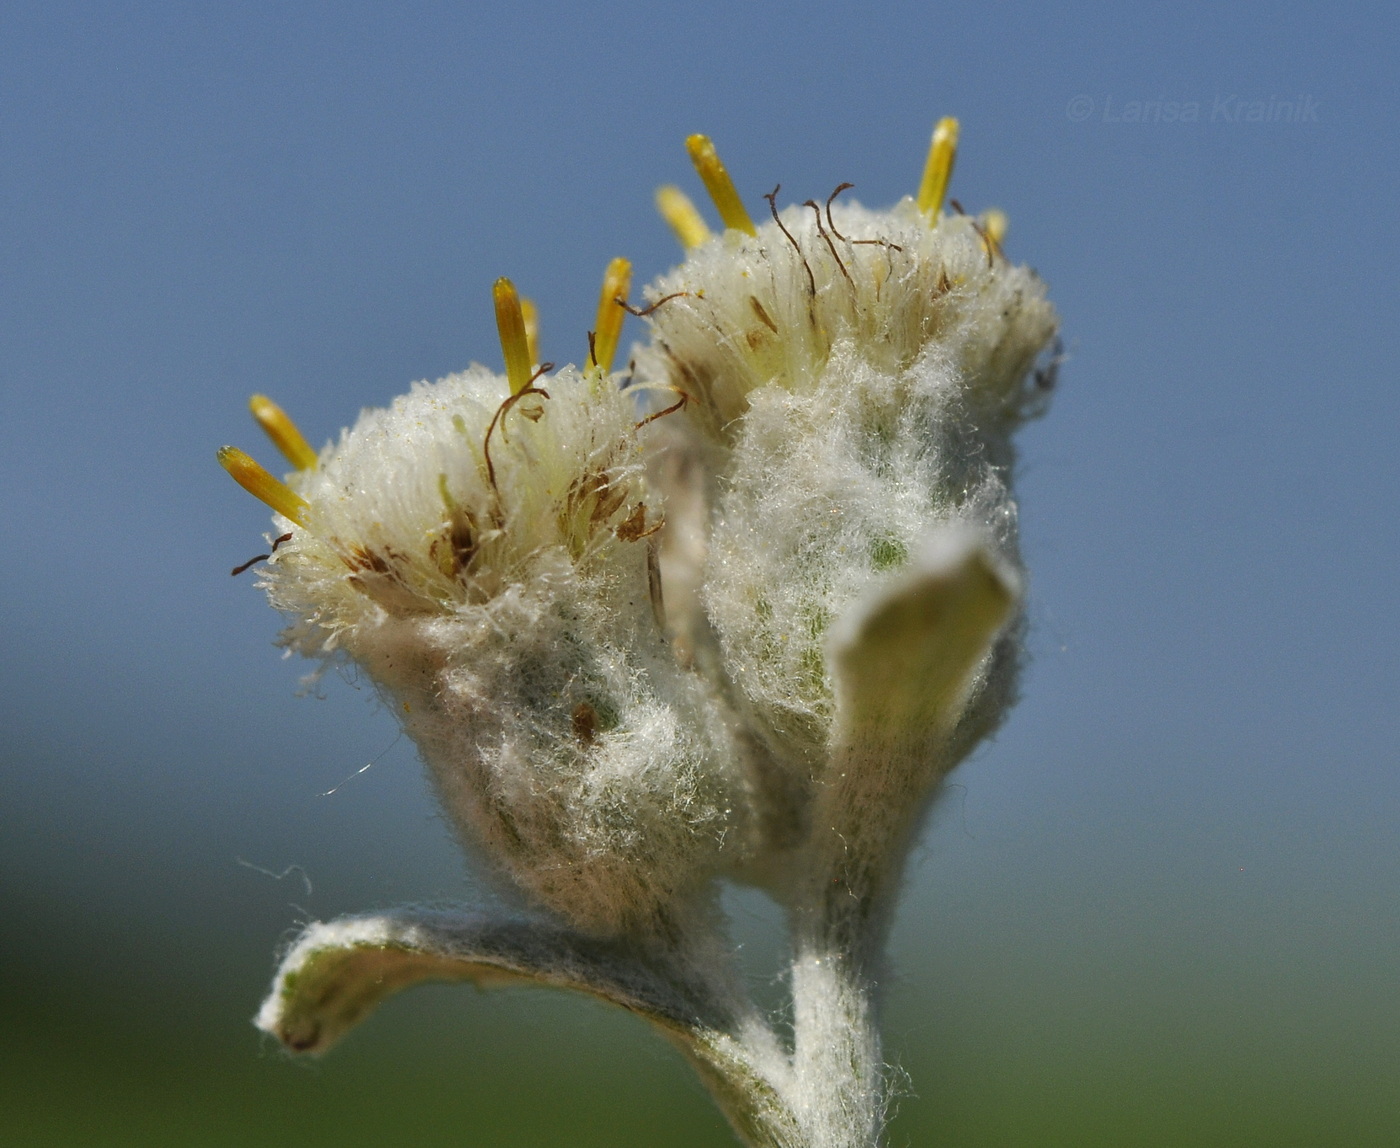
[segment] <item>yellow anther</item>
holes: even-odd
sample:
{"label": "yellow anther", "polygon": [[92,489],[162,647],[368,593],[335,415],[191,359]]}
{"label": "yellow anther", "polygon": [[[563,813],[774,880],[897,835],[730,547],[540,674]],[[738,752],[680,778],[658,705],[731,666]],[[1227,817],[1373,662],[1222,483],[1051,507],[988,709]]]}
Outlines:
{"label": "yellow anther", "polygon": [[655,195],[656,207],[663,218],[672,229],[683,248],[687,251],[697,248],[709,239],[711,235],[709,228],[692,202],[680,189],[672,185],[667,185],[658,189]]}
{"label": "yellow anther", "polygon": [[217,453],[218,461],[243,488],[278,513],[300,526],[305,527],[309,504],[298,494],[245,453],[231,446],[223,446]]}
{"label": "yellow anther", "polygon": [[944,117],[935,127],[916,203],[920,210],[935,221],[942,207],[954,165],[959,133],[959,123],[954,117]]}
{"label": "yellow anther", "polygon": [[1009,219],[1004,212],[996,208],[988,208],[979,215],[979,222],[988,237],[995,246],[1000,247],[1009,228]]}
{"label": "yellow anther", "polygon": [[630,287],[631,265],[625,258],[617,257],[610,262],[605,272],[599,300],[596,328],[589,363],[605,372],[611,370],[626,314],[618,299],[625,303]]}
{"label": "yellow anther", "polygon": [[526,338],[528,355],[532,369],[540,362],[538,350],[538,340],[539,330],[538,311],[534,303],[529,298],[521,298],[520,303]]}
{"label": "yellow anther", "polygon": [[276,403],[260,393],[250,397],[249,407],[253,417],[290,464],[297,470],[309,470],[316,466],[318,458],[316,451],[311,447],[296,425]]}
{"label": "yellow anther", "polygon": [[522,308],[516,289],[508,278],[503,277],[496,280],[493,289],[497,325],[511,395],[518,394],[528,386],[534,370]]}
{"label": "yellow anther", "polygon": [[756,235],[756,229],[739,196],[731,178],[718,156],[712,142],[707,136],[698,134],[687,137],[686,145],[690,158],[714,203],[726,228],[741,230],[750,235]]}

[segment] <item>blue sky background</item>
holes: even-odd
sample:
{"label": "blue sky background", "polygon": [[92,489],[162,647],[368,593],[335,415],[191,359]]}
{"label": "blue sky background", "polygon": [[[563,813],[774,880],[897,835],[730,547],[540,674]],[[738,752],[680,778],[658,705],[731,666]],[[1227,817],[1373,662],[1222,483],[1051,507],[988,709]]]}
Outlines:
{"label": "blue sky background", "polygon": [[[408,1130],[418,1143],[727,1143],[686,1068],[629,1020],[565,999],[429,991],[396,1003],[314,1073],[282,1063],[247,1026],[283,932],[299,918],[472,892],[407,744],[364,686],[330,676],[313,699],[294,696],[305,666],[278,660],[275,615],[230,567],[259,551],[267,516],[213,462],[224,441],[264,450],[244,406],[251,391],[273,394],[317,443],[417,380],[499,358],[488,289],[504,273],[540,304],[545,358],[580,358],[603,265],[623,253],[645,281],[679,257],[650,200],[663,181],[700,193],[681,144],[690,131],[711,133],[752,209],[776,182],[797,201],[849,180],[872,206],[914,191],[933,121],[955,113],[964,125],[953,195],[1010,213],[1009,253],[1048,279],[1072,354],[1048,418],[1025,431],[1020,485],[1035,629],[1024,700],[998,741],[964,768],[925,837],[897,936],[891,1046],[913,1078],[892,1142],[923,1144],[1394,1144],[1400,1136],[1400,810],[1397,564],[1397,15],[1388,7],[1153,5],[608,5],[7,3],[0,11],[0,522],[8,571],[0,584],[0,1125],[24,1143],[320,1143]],[[745,900],[739,910],[760,968],[764,910]],[[1251,102],[1292,101],[1294,116],[1250,123]]]}

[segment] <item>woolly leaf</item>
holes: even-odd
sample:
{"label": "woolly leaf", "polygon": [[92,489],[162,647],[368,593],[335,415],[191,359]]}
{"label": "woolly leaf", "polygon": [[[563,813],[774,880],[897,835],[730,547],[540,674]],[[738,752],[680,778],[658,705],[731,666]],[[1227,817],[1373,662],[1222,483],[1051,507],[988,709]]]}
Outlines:
{"label": "woolly leaf", "polygon": [[469,982],[481,987],[520,984],[577,989],[645,1017],[677,1046],[698,1071],[737,1130],[751,1144],[786,1146],[796,1144],[796,1122],[773,1083],[787,1068],[775,1038],[750,1006],[719,986],[708,984],[698,968],[673,950],[664,957],[625,943],[585,937],[544,921],[405,909],[392,914],[350,917],[309,926],[286,955],[254,1023],[297,1053],[322,1054],[391,995],[422,982]]}
{"label": "woolly leaf", "polygon": [[254,1024],[297,1052],[323,1054],[390,995],[423,982],[469,982],[481,987],[522,983],[578,989],[642,1015],[669,1028],[712,1027],[724,1023],[723,1009],[700,986],[684,982],[675,969],[645,958],[629,946],[580,936],[553,924],[518,918],[496,918],[409,909],[386,915],[360,916],[309,925],[283,960]]}
{"label": "woolly leaf", "polygon": [[834,630],[831,645],[841,739],[848,743],[878,729],[882,739],[917,741],[956,722],[984,658],[1015,609],[1019,595],[1018,579],[975,533],[956,529],[937,538],[906,572],[848,614]]}
{"label": "woolly leaf", "polygon": [[854,977],[882,945],[902,856],[935,781],[955,765],[969,748],[956,732],[976,689],[992,685],[996,637],[1016,609],[1017,583],[980,536],[962,529],[944,532],[913,561],[912,568],[857,606],[835,626],[830,647],[838,705],[832,760],[813,805],[813,835],[803,860],[799,943],[827,959],[838,956]]}

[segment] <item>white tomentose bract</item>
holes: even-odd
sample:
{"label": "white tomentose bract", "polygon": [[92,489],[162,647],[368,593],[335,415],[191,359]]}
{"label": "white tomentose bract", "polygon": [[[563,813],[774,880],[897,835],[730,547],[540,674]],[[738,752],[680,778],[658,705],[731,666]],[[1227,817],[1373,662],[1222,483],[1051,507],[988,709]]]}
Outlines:
{"label": "white tomentose bract", "polygon": [[[909,841],[941,778],[998,725],[1014,696],[1022,627],[1011,433],[1043,403],[1050,375],[1033,369],[1057,324],[1039,279],[1001,254],[1004,217],[942,213],[957,124],[939,123],[920,195],[882,213],[833,197],[789,208],[755,227],[707,139],[691,137],[690,153],[727,227],[713,236],[678,190],[664,188],[657,201],[688,251],[685,262],[646,290],[651,337],[622,376],[610,372],[626,290],[626,263],[610,267],[587,368],[538,369],[521,306],[506,280],[496,286],[506,377],[475,366],[369,412],[318,456],[276,406],[258,396],[253,412],[297,468],[284,485],[231,447],[220,458],[236,479],[276,509],[279,539],[261,577],[272,603],[290,618],[283,642],[311,658],[354,661],[381,690],[418,746],[453,825],[522,906],[510,913],[419,911],[311,925],[286,955],[256,1023],[297,1051],[322,1052],[385,996],[423,979],[574,986],[646,1016],[689,1057],[745,1142],[794,1148],[851,1148],[879,1143],[890,1088],[878,1041],[876,992],[884,940]],[[761,885],[789,912],[791,1025],[787,1036],[749,1000],[716,899],[721,879]]]}

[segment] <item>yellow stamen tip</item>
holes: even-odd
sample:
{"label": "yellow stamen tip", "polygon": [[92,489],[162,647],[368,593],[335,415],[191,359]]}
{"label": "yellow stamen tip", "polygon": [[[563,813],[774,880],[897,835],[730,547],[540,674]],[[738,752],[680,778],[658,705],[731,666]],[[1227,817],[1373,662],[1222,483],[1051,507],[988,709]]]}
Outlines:
{"label": "yellow stamen tip", "polygon": [[521,298],[520,302],[527,344],[527,349],[532,369],[540,362],[538,337],[539,333],[539,324],[538,311],[534,303],[529,298]]}
{"label": "yellow stamen tip", "polygon": [[656,207],[665,221],[672,229],[684,250],[689,251],[699,247],[711,237],[710,229],[690,199],[678,188],[671,184],[658,189],[655,196]]}
{"label": "yellow stamen tip", "polygon": [[264,395],[256,394],[249,399],[250,412],[264,432],[292,466],[298,470],[309,470],[316,466],[318,457],[299,429],[282,408]]}
{"label": "yellow stamen tip", "polygon": [[935,222],[942,207],[952,173],[959,136],[959,121],[952,117],[944,117],[935,127],[917,199],[918,208]]}
{"label": "yellow stamen tip", "polygon": [[310,505],[287,485],[275,477],[243,451],[225,445],[217,453],[218,461],[239,485],[279,514],[304,528]]}
{"label": "yellow stamen tip", "polygon": [[739,196],[731,178],[718,156],[711,140],[706,136],[698,134],[687,137],[686,145],[690,158],[714,203],[726,228],[739,230],[756,236],[756,229]]}
{"label": "yellow stamen tip", "polygon": [[978,221],[993,244],[1000,247],[1009,228],[1009,220],[1007,215],[998,208],[990,208],[982,212]]}
{"label": "yellow stamen tip", "polygon": [[528,386],[532,375],[532,360],[522,307],[514,285],[508,278],[502,277],[495,281],[493,292],[497,325],[503,352],[506,373],[511,393],[518,394]]}
{"label": "yellow stamen tip", "polygon": [[606,372],[611,371],[626,314],[619,301],[625,304],[630,287],[631,263],[623,257],[613,258],[606,269],[600,294],[596,327],[590,363]]}

